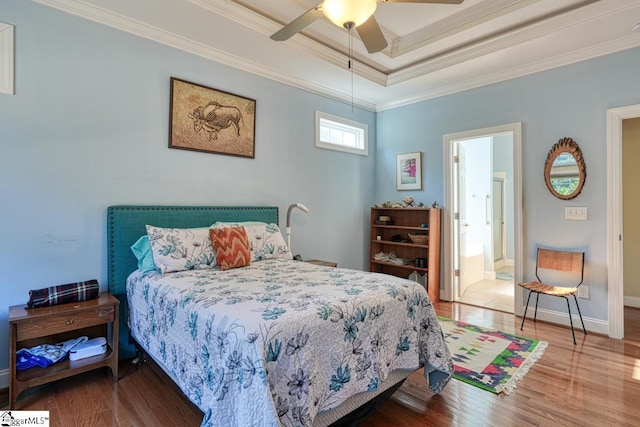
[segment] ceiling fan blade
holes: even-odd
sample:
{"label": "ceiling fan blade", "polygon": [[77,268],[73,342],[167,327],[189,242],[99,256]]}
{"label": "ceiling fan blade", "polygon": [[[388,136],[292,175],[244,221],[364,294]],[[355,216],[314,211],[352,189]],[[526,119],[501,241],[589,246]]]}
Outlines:
{"label": "ceiling fan blade", "polygon": [[369,53],[379,52],[387,47],[387,42],[374,16],[371,16],[368,20],[356,28],[361,39]]}
{"label": "ceiling fan blade", "polygon": [[384,3],[402,2],[407,3],[408,3],[441,4],[460,4],[465,0],[377,0]]}
{"label": "ceiling fan blade", "polygon": [[283,41],[288,39],[305,28],[316,20],[323,16],[321,5],[318,5],[298,17],[278,31],[270,36],[271,39],[277,41]]}

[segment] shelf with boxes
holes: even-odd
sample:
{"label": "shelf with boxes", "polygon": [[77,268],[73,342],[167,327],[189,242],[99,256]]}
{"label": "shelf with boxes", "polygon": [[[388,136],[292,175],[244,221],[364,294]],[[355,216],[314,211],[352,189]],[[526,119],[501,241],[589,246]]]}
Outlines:
{"label": "shelf with boxes", "polygon": [[427,275],[426,285],[430,298],[434,301],[439,300],[441,235],[440,227],[441,219],[441,210],[437,208],[383,208],[375,207],[371,209],[370,228],[370,271],[384,273],[407,278],[413,271]]}

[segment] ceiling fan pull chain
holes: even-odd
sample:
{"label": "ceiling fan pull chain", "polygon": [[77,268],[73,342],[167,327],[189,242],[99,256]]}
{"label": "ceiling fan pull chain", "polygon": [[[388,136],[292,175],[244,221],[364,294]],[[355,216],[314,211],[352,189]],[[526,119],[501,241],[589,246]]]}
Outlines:
{"label": "ceiling fan pull chain", "polygon": [[349,68],[351,72],[351,111],[353,115],[354,109],[354,71],[352,62],[353,52],[353,34],[352,32],[353,26],[350,26],[349,31]]}

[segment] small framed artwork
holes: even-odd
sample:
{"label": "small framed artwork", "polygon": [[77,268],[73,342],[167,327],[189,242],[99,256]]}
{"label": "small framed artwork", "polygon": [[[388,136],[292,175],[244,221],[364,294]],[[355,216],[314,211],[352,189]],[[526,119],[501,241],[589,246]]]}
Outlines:
{"label": "small framed artwork", "polygon": [[255,158],[255,123],[256,101],[254,100],[172,77],[171,82],[169,148],[183,149],[251,158]]}
{"label": "small framed artwork", "polygon": [[422,190],[422,169],[421,152],[414,152],[412,153],[398,154],[396,164],[396,184],[397,190]]}

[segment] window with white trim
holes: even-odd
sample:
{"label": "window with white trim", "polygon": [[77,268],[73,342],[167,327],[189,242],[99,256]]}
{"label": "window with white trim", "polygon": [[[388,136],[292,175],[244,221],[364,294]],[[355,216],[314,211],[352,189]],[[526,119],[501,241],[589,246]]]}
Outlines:
{"label": "window with white trim", "polygon": [[315,146],[317,147],[368,156],[368,125],[318,111],[315,111]]}

